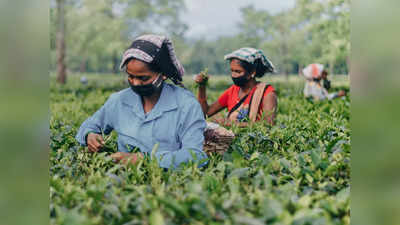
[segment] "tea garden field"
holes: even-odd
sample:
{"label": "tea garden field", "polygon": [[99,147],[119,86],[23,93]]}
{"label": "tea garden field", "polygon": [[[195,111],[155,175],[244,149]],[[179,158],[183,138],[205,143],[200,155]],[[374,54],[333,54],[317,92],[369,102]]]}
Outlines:
{"label": "tea garden field", "polygon": [[[301,78],[293,76],[288,80],[279,76],[268,76],[262,79],[272,84],[278,92],[278,113],[275,126],[271,127],[264,123],[255,124],[245,128],[232,127],[236,136],[229,150],[222,156],[211,156],[208,166],[199,169],[196,164],[188,164],[178,170],[168,171],[159,168],[156,161],[142,161],[133,167],[114,163],[110,157],[110,151],[116,151],[116,136],[114,132],[106,138],[109,151],[98,153],[88,153],[86,149],[78,144],[74,138],[80,124],[102,106],[110,94],[127,87],[123,75],[101,75],[87,74],[88,84],[83,86],[79,81],[81,74],[70,75],[67,86],[57,85],[53,76],[50,85],[51,134],[50,149],[50,223],[70,225],[119,225],[147,224],[151,225],[172,224],[237,224],[260,225],[264,224],[283,225],[315,225],[350,224],[350,113],[350,97],[323,102],[312,102],[303,98],[302,93],[303,84]],[[208,91],[209,103],[213,102],[231,83],[229,76],[211,77]],[[349,81],[347,76],[333,76],[332,85],[335,89],[342,88],[349,90]],[[185,79],[185,86],[194,91],[192,77],[188,75]]]}

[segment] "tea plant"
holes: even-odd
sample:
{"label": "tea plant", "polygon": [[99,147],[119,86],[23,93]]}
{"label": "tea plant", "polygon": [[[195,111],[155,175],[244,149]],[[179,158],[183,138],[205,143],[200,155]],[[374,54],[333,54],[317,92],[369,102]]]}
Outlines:
{"label": "tea plant", "polygon": [[[70,79],[70,83],[63,87],[51,82],[51,116],[50,127],[51,131],[50,176],[50,224],[122,224],[126,225],[141,224],[246,224],[252,225],[265,224],[287,225],[350,224],[350,114],[349,110],[350,102],[348,97],[324,102],[311,102],[303,98],[301,92],[302,84],[298,82],[272,81],[278,93],[279,108],[275,126],[271,127],[264,123],[253,124],[245,128],[232,127],[236,136],[229,150],[222,156],[211,156],[206,167],[198,168],[196,164],[190,163],[174,171],[166,171],[158,167],[156,161],[145,160],[136,165],[127,166],[114,163],[109,154],[116,151],[116,135],[113,131],[107,139],[108,152],[90,153],[77,143],[74,137],[81,123],[101,106],[110,94],[127,87],[121,78],[115,78],[89,76],[88,86],[77,83],[79,77]],[[219,79],[215,83],[211,77],[208,88],[209,102],[216,99],[232,82],[228,79]],[[186,87],[194,91],[193,81],[189,78],[185,83]]]}

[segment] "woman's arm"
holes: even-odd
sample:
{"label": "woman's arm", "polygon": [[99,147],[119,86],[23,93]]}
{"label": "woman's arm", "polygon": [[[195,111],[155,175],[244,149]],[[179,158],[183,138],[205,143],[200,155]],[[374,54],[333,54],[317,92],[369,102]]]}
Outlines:
{"label": "woman's arm", "polygon": [[100,134],[104,133],[105,134],[109,134],[113,129],[112,121],[113,113],[109,111],[115,108],[115,99],[114,101],[115,96],[111,95],[104,105],[94,114],[83,122],[80,127],[76,135],[76,140],[83,146],[87,146],[89,143],[90,150],[97,150],[103,145],[102,138]]}
{"label": "woman's arm", "polygon": [[203,112],[206,117],[208,110],[209,106],[207,102],[206,87],[205,85],[201,85],[200,83],[198,90],[198,100],[201,106]]}
{"label": "woman's arm", "polygon": [[199,84],[198,95],[198,100],[201,106],[203,112],[205,116],[210,117],[221,111],[224,107],[220,105],[218,101],[214,102],[211,106],[208,105],[206,91],[206,87],[207,86]]}
{"label": "woman's arm", "polygon": [[264,119],[265,120],[271,125],[274,125],[274,121],[276,116],[277,104],[277,96],[275,92],[274,91],[269,93],[264,97],[263,102],[263,112],[265,116]]}

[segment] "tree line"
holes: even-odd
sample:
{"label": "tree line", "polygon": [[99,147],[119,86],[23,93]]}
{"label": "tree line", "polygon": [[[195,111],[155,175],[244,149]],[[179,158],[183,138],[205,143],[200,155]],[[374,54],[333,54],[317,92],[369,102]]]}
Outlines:
{"label": "tree line", "polygon": [[[185,37],[189,26],[180,18],[186,8],[183,0],[55,0],[51,2],[50,15],[50,43],[51,55],[50,60],[51,70],[79,72],[118,73],[118,66],[122,52],[127,48],[134,37],[144,33],[153,33],[164,34],[172,38],[178,55],[182,62],[188,74],[198,73],[206,67],[211,74],[228,74],[228,65],[223,59],[224,55],[241,47],[252,47],[262,49],[275,65],[279,74],[296,74],[305,66],[311,63],[318,62],[327,65],[331,73],[338,74],[347,74],[349,70],[350,40],[350,0],[297,0],[292,8],[273,14],[265,10],[257,9],[256,5],[251,5],[241,8],[241,16],[237,31],[233,31],[231,35],[221,36],[214,40],[192,39]],[[59,64],[65,64],[64,68]]]}

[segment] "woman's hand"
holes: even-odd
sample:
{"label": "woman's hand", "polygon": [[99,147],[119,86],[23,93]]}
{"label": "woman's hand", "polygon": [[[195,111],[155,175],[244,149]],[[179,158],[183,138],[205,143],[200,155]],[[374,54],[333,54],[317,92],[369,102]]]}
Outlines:
{"label": "woman's hand", "polygon": [[88,148],[90,152],[95,152],[99,151],[100,148],[104,146],[105,143],[101,135],[96,133],[89,133],[87,136],[87,142]]}
{"label": "woman's hand", "polygon": [[194,81],[201,86],[205,86],[208,81],[209,77],[209,75],[207,74],[201,73],[194,76]]}
{"label": "woman's hand", "polygon": [[222,117],[216,117],[212,119],[212,121],[219,124],[223,126],[231,126],[231,121],[229,119]]}
{"label": "woman's hand", "polygon": [[343,90],[340,90],[338,93],[338,95],[339,97],[346,96],[347,93]]}
{"label": "woman's hand", "polygon": [[143,155],[140,153],[132,153],[122,152],[118,152],[113,154],[112,153],[111,157],[118,162],[120,162],[126,165],[127,164],[133,164],[137,163],[139,159],[143,158]]}

